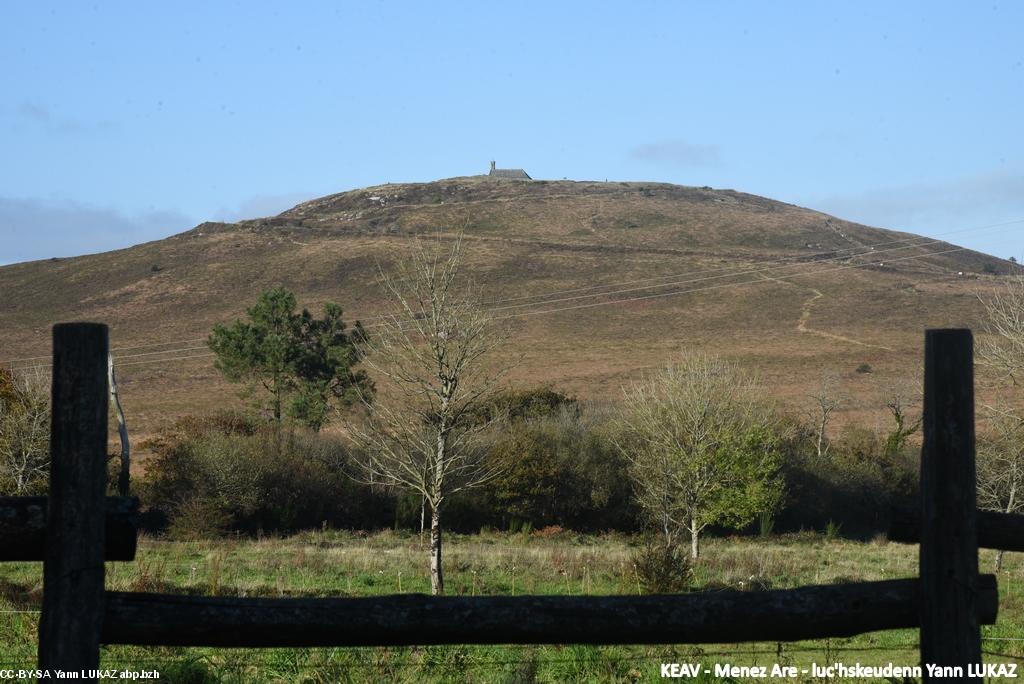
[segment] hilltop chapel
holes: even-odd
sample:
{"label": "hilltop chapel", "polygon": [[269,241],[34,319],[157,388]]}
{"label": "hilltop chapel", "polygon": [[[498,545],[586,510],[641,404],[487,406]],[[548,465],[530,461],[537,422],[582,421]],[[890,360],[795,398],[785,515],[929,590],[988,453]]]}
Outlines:
{"label": "hilltop chapel", "polygon": [[495,178],[527,180],[533,180],[523,169],[500,169],[496,168],[496,162],[492,160],[490,163],[490,171],[488,175]]}

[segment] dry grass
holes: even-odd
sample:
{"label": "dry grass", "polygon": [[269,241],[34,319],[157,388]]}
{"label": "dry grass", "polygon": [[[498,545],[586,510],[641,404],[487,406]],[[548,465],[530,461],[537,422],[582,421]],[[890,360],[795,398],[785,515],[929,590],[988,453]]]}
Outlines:
{"label": "dry grass", "polygon": [[[0,267],[0,359],[46,354],[51,323],[87,319],[108,322],[115,347],[184,341],[166,348],[200,346],[213,324],[238,317],[262,289],[281,284],[297,292],[302,305],[314,308],[329,300],[341,302],[350,318],[371,318],[382,306],[375,283],[376,267],[405,252],[415,231],[466,226],[469,266],[493,300],[678,274],[676,289],[714,288],[684,295],[510,319],[510,354],[525,351],[525,361],[510,380],[521,385],[549,384],[582,397],[618,398],[622,384],[646,369],[661,366],[680,350],[714,352],[756,369],[782,402],[797,406],[826,372],[839,374],[850,397],[838,422],[876,420],[883,408],[875,398],[878,386],[908,381],[916,373],[924,327],[978,325],[982,311],[973,293],[993,281],[957,279],[956,270],[979,271],[992,259],[969,251],[895,263],[883,270],[834,270],[835,264],[807,264],[770,271],[772,277],[811,273],[788,281],[736,286],[755,277],[722,274],[764,268],[766,261],[899,239],[902,235],[835,220],[818,213],[741,193],[649,183],[501,183],[474,177],[417,185],[389,185],[337,195],[303,205],[277,219],[204,226],[178,236],[110,253]],[[131,427],[142,437],[169,417],[240,403],[236,388],[220,380],[208,358],[127,366],[119,374]],[[797,329],[812,291],[821,291],[805,324],[811,333]],[[852,373],[863,362],[876,370],[868,378]],[[586,298],[551,305],[556,308],[600,301]],[[938,246],[895,253],[899,255],[937,251]],[[671,289],[637,290],[635,297]]]}

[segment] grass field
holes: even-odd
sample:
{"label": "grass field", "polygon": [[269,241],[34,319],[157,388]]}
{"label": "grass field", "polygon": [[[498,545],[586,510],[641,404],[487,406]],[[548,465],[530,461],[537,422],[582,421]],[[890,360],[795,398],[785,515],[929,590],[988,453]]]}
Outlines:
{"label": "grass field", "polygon": [[[457,646],[420,648],[212,649],[108,647],[103,650],[102,667],[160,670],[162,682],[339,682],[533,682],[627,682],[660,680],[661,662],[731,663],[737,665],[844,663],[914,665],[918,657],[916,630],[900,630],[820,641],[689,646],[619,647],[559,646]],[[368,535],[323,530],[281,539],[172,542],[144,538],[134,563],[108,563],[107,582],[109,589],[234,596],[357,596],[430,591],[424,547],[418,536],[386,532]],[[540,532],[529,534],[487,533],[450,537],[446,565],[448,593],[484,595],[553,594],[635,594],[641,591],[631,560],[633,540],[619,536]],[[695,572],[695,589],[728,587],[750,590],[915,576],[917,567],[917,547],[880,541],[862,544],[809,533],[761,539],[710,539]],[[41,589],[41,563],[0,564],[0,669],[33,667]],[[998,624],[983,628],[985,662],[1024,662],[1024,555],[1007,554],[999,580],[1001,597]],[[994,554],[982,551],[982,571],[990,571]],[[689,681],[735,681],[707,678]]]}

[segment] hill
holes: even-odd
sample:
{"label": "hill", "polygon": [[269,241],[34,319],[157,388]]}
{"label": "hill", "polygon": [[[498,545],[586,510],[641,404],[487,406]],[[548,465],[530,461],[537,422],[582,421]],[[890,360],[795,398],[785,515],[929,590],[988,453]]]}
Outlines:
{"label": "hill", "polygon": [[[262,289],[281,284],[297,292],[301,306],[313,308],[330,299],[343,305],[347,320],[370,320],[382,305],[375,275],[425,232],[445,239],[464,228],[470,268],[496,312],[512,325],[509,352],[524,355],[512,381],[521,385],[547,384],[586,398],[618,399],[622,384],[685,350],[716,352],[756,369],[775,396],[796,407],[830,373],[852,399],[845,404],[846,416],[880,420],[881,394],[917,379],[924,327],[977,326],[982,313],[975,294],[1012,266],[999,259],[914,235],[858,225],[803,208],[731,190],[631,182],[513,181],[468,177],[418,184],[391,184],[336,194],[304,203],[274,217],[229,224],[208,222],[180,235],[107,253],[0,267],[0,361],[43,356],[49,352],[49,325],[62,320],[98,320],[110,324],[126,409],[135,429],[145,432],[169,417],[240,402],[235,389],[219,379],[202,342],[213,324],[239,317]],[[45,362],[30,359],[14,364],[25,368]]]}

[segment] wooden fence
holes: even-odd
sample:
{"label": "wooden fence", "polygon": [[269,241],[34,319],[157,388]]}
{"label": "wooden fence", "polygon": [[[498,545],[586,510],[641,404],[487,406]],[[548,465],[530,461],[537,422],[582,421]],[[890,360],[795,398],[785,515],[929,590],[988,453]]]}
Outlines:
{"label": "wooden fence", "polygon": [[962,667],[981,662],[980,624],[994,624],[999,606],[996,577],[978,574],[978,546],[1024,551],[1024,516],[975,512],[973,344],[970,330],[930,330],[926,333],[924,419],[920,508],[898,517],[892,539],[920,542],[920,577],[759,592],[721,591],[678,595],[610,596],[441,597],[402,595],[369,598],[281,599],[201,597],[105,591],[104,560],[133,560],[135,552],[137,500],[106,496],[108,331],[102,324],[76,323],[54,326],[50,497],[0,499],[0,560],[43,560],[44,590],[37,663],[43,669],[87,670],[99,668],[100,644],[124,644],[235,647],[389,646],[425,644],[658,644],[784,641],[847,636],[878,630],[920,627],[921,663]]}

